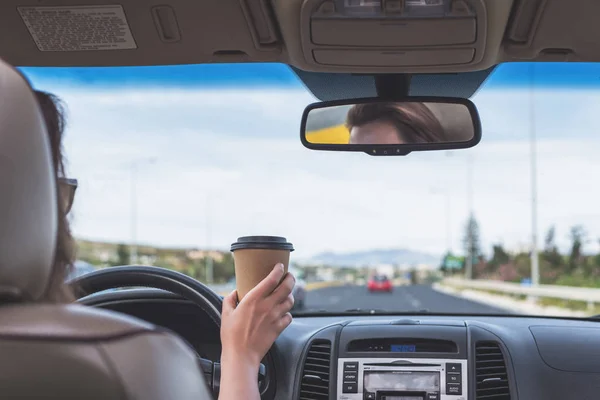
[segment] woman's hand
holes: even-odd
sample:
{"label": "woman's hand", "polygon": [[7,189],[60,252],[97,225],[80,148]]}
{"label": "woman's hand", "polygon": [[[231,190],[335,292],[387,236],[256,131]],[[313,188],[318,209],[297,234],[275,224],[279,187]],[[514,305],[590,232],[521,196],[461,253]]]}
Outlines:
{"label": "woman's hand", "polygon": [[278,264],[265,279],[255,287],[237,305],[237,295],[235,291],[226,297],[223,302],[221,337],[223,355],[227,357],[233,355],[238,363],[245,362],[258,368],[260,362],[281,332],[290,324],[292,319],[290,311],[294,303],[292,292],[295,282],[294,278],[290,273],[282,280],[284,273],[283,265]]}
{"label": "woman's hand", "polygon": [[221,359],[221,378],[220,399],[259,398],[258,385],[258,370],[260,363],[279,335],[293,321],[290,311],[294,303],[292,292],[295,282],[294,277],[288,273],[283,280],[284,268],[282,264],[277,264],[270,274],[254,288],[237,305],[237,295],[236,290],[223,299],[221,331],[222,352]]}

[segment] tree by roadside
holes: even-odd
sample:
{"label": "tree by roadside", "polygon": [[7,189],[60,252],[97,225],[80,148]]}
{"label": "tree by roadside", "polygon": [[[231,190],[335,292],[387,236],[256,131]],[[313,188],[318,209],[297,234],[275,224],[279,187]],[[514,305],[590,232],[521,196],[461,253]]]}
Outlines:
{"label": "tree by roadside", "polygon": [[479,224],[474,215],[471,215],[468,220],[466,225],[464,238],[463,239],[463,244],[465,251],[466,256],[470,254],[472,255],[473,265],[476,265],[483,256],[481,249],[481,245],[480,232]]}
{"label": "tree by roadside", "polygon": [[552,283],[557,279],[561,272],[565,267],[565,258],[561,255],[555,242],[556,232],[555,227],[551,226],[546,233],[544,243],[544,248],[540,256],[540,277],[542,283]]}
{"label": "tree by roadside", "polygon": [[572,273],[579,268],[583,268],[585,265],[585,258],[582,252],[583,245],[586,239],[586,233],[583,227],[578,225],[572,227],[570,232],[571,246],[568,265],[568,272]]}
{"label": "tree by roadside", "polygon": [[494,244],[492,250],[492,256],[488,263],[488,269],[494,270],[500,267],[501,265],[509,263],[511,258],[504,248],[502,244]]}
{"label": "tree by roadside", "polygon": [[122,243],[118,245],[117,250],[117,265],[127,265],[129,264],[130,256],[129,250],[127,246],[126,245]]}

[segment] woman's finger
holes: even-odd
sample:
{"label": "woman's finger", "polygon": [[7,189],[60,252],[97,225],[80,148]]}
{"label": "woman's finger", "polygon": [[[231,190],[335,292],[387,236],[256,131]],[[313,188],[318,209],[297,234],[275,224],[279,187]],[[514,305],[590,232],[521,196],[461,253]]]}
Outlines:
{"label": "woman's finger", "polygon": [[283,302],[292,292],[295,285],[295,279],[292,274],[288,273],[284,279],[278,287],[274,291],[271,296],[276,304]]}
{"label": "woman's finger", "polygon": [[284,330],[291,324],[292,320],[292,316],[289,312],[285,314],[276,322],[277,329],[280,333]]}
{"label": "woman's finger", "polygon": [[263,298],[267,297],[277,288],[283,277],[284,273],[284,267],[282,263],[277,263],[269,275],[260,282],[251,290],[247,294],[242,301],[242,302],[247,298],[253,299],[258,298]]}
{"label": "woman's finger", "polygon": [[223,299],[222,313],[223,315],[227,315],[231,313],[236,307],[238,298],[237,297],[237,290],[235,290],[232,292]]}
{"label": "woman's finger", "polygon": [[291,311],[294,305],[295,301],[293,294],[289,294],[287,298],[282,302],[276,305],[275,308],[278,316],[281,316]]}

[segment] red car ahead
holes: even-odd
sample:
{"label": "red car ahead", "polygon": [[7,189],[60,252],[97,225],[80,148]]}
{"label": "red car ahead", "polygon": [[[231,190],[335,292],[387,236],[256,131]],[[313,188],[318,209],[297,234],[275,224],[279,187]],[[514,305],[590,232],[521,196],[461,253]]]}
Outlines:
{"label": "red car ahead", "polygon": [[388,277],[384,275],[373,275],[369,280],[367,286],[370,292],[379,291],[392,292],[393,288],[392,284]]}

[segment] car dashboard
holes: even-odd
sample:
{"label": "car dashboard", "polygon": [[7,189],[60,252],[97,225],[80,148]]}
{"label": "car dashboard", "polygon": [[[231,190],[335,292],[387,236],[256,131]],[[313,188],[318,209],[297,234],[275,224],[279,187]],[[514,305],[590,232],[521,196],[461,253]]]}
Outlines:
{"label": "car dashboard", "polygon": [[[298,316],[277,340],[266,360],[269,386],[263,393],[263,399],[323,400],[327,399],[348,400],[370,399],[377,400],[436,400],[597,399],[600,382],[600,324],[592,320],[541,318],[515,316],[403,315],[314,315]],[[158,290],[124,290],[97,294],[84,299],[82,303],[124,313],[170,329],[185,339],[201,357],[218,361],[220,353],[219,329],[199,307],[175,295]]]}

